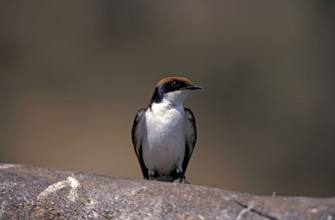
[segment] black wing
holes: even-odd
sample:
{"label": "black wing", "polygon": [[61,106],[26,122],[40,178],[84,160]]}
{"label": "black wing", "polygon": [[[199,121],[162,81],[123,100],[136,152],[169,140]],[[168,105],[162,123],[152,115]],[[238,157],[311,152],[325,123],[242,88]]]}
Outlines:
{"label": "black wing", "polygon": [[136,114],[136,116],[135,116],[132,128],[132,134],[131,132],[132,138],[132,142],[134,146],[134,149],[141,167],[142,173],[144,178],[147,179],[148,179],[148,170],[145,165],[144,162],[142,152],[142,139],[144,134],[143,132],[143,128],[141,132],[141,127],[144,126],[144,114],[146,109],[140,109]]}
{"label": "black wing", "polygon": [[191,157],[196,143],[197,137],[196,125],[195,118],[191,110],[187,108],[185,108],[186,119],[185,124],[185,133],[186,141],[185,150],[185,154],[182,166],[183,170],[183,174],[185,173],[187,166]]}

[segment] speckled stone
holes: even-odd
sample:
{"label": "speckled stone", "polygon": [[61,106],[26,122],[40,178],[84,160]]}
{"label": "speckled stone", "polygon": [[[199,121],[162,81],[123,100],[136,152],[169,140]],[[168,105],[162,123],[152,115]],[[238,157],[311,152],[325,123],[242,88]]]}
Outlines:
{"label": "speckled stone", "polygon": [[88,173],[73,172],[15,164],[0,164],[0,219],[197,219],[201,220],[208,219],[318,219],[335,220],[335,198],[312,198],[302,197],[258,196],[189,184],[169,183],[141,180],[125,179],[105,176]]}

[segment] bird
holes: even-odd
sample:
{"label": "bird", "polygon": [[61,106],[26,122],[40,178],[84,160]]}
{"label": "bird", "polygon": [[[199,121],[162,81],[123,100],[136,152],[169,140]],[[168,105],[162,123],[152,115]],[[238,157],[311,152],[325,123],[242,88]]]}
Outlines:
{"label": "bird", "polygon": [[197,138],[197,132],[194,114],[189,108],[185,108],[183,104],[187,96],[194,90],[202,89],[202,87],[195,84],[185,77],[167,77],[162,79],[157,83],[148,107],[139,109],[134,119],[131,133],[132,141],[137,158],[139,162],[144,179],[168,182],[172,182],[189,183],[185,175],[186,169],[193,152]]}

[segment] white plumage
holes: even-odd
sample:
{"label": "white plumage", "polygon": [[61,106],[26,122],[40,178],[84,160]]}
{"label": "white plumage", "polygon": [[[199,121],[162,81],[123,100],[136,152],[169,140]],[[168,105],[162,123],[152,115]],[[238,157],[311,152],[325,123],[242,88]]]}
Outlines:
{"label": "white plumage", "polygon": [[173,181],[178,178],[182,182],[186,180],[184,174],[196,142],[196,133],[195,120],[192,111],[183,107],[183,102],[192,90],[202,88],[195,85],[185,78],[179,77],[169,77],[163,79],[158,83],[149,106],[147,109],[141,109],[137,112],[132,129],[132,139],[135,151],[141,166],[142,172],[145,179],[154,179],[164,181]]}
{"label": "white plumage", "polygon": [[153,104],[150,110],[145,112],[145,123],[147,132],[147,136],[142,143],[144,163],[149,170],[157,170],[162,175],[168,175],[172,170],[178,168],[182,172],[182,164],[185,153],[185,134],[184,130],[185,116],[185,111],[182,105],[171,107],[165,103],[160,103],[158,104]]}

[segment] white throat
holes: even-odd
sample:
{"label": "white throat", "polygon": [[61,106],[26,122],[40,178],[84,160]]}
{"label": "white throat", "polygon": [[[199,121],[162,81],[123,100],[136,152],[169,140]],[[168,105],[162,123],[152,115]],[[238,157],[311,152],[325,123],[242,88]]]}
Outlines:
{"label": "white throat", "polygon": [[150,170],[154,170],[161,175],[167,175],[175,169],[177,168],[181,170],[183,160],[185,152],[185,137],[184,133],[185,111],[181,101],[172,103],[170,100],[165,100],[159,103],[153,103],[146,113],[146,128],[147,136],[143,141],[143,155],[146,167]]}
{"label": "white throat", "polygon": [[177,90],[179,91],[175,91],[164,94],[163,98],[161,103],[164,103],[171,106],[182,106],[186,98],[191,92],[190,90]]}

